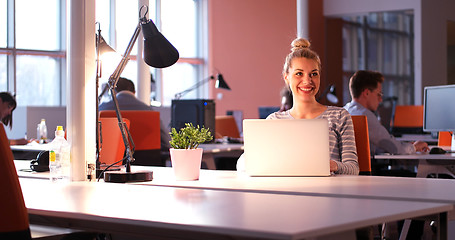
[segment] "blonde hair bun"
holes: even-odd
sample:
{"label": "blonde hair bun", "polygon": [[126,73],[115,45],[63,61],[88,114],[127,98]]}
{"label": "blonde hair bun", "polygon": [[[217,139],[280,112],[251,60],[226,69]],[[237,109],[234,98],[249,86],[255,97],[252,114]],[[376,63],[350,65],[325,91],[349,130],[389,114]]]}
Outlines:
{"label": "blonde hair bun", "polygon": [[291,47],[292,45],[291,51],[295,51],[300,49],[309,48],[311,44],[310,43],[309,41],[303,38],[298,38],[294,40],[293,40],[291,44]]}

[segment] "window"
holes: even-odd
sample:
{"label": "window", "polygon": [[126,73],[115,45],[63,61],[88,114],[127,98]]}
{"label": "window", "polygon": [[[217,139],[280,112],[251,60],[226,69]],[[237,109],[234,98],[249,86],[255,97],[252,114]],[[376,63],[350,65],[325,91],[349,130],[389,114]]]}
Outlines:
{"label": "window", "polygon": [[[175,94],[188,88],[195,84],[201,78],[205,63],[202,53],[202,32],[201,27],[202,17],[202,0],[149,0],[149,18],[153,20],[155,24],[164,36],[178,49],[180,56],[179,61],[171,67],[160,69],[150,68],[152,79],[152,87],[151,100],[160,102],[165,106],[170,106]],[[105,39],[119,54],[123,54],[138,23],[139,10],[137,1],[118,0],[114,1],[104,0],[100,1],[98,0],[96,13],[97,19],[102,29],[102,35]],[[130,79],[137,84],[136,57],[137,49],[135,44],[130,56],[130,60],[121,75]],[[113,72],[119,61],[115,61],[107,64],[104,60],[103,65],[103,76],[100,83],[107,82],[109,75]],[[198,91],[185,95],[186,98],[193,98],[203,96],[208,93]],[[114,2],[115,5],[109,5],[109,2]]]}
{"label": "window", "polygon": [[[16,94],[18,105],[24,106],[33,105],[55,106],[66,105],[66,51],[65,40],[66,0],[42,0],[38,1],[20,0],[0,0],[0,91],[9,91]],[[206,0],[149,0],[149,18],[153,20],[165,37],[179,50],[180,56],[179,62],[167,69],[158,69],[150,68],[153,79],[151,100],[157,100],[166,106],[170,105],[175,93],[182,91],[196,83],[201,77],[205,68],[202,25]],[[96,0],[96,21],[100,23],[93,28],[100,27],[104,38],[119,54],[117,59],[113,58],[108,61],[103,61],[103,72],[101,83],[105,83],[120,61],[120,54],[123,54],[138,23],[139,14],[137,1],[127,0]],[[136,45],[122,75],[134,81],[137,80]],[[202,97],[207,95],[207,89],[197,90],[184,97]]]}
{"label": "window", "polygon": [[0,48],[0,90],[12,92],[16,94],[18,105],[44,105],[51,106],[64,105],[65,93],[62,89],[62,83],[64,79],[65,57],[64,45],[62,42],[62,27],[61,14],[65,1],[57,0],[30,1],[24,0],[4,0],[0,2],[1,6]]}
{"label": "window", "polygon": [[357,70],[375,70],[380,72],[384,75],[385,79],[383,86],[383,90],[385,97],[398,97],[398,104],[403,105],[413,104],[414,98],[414,78],[413,74],[414,70],[413,61],[413,15],[406,12],[383,12],[381,13],[373,13],[363,16],[358,16],[344,17],[343,32],[343,47],[344,95],[345,97],[344,102],[348,102],[350,98],[348,86],[350,76]]}

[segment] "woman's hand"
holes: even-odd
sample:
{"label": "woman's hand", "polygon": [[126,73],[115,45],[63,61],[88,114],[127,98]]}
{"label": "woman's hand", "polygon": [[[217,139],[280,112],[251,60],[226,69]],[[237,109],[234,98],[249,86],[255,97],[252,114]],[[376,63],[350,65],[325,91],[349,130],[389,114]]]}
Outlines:
{"label": "woman's hand", "polygon": [[330,170],[331,172],[335,172],[338,171],[338,167],[337,163],[333,160],[330,160]]}

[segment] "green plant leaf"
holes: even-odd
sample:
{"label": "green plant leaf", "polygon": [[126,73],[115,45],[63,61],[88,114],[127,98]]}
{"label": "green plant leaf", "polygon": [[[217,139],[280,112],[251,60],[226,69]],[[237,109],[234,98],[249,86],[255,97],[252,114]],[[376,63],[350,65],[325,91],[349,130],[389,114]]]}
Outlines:
{"label": "green plant leaf", "polygon": [[185,127],[178,131],[174,128],[171,129],[170,135],[171,139],[169,143],[170,143],[171,147],[175,149],[196,149],[200,144],[213,139],[213,137],[209,129],[202,127],[201,129],[198,124],[195,128],[192,123],[185,123]]}

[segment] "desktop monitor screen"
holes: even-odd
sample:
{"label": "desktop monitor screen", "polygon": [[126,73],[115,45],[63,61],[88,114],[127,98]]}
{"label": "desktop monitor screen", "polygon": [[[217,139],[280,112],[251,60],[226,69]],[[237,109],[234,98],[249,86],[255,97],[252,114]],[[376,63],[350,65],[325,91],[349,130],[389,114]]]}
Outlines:
{"label": "desktop monitor screen", "polygon": [[423,127],[424,131],[430,132],[447,131],[455,131],[455,85],[444,85],[442,86],[433,86],[424,88],[424,120]]}

